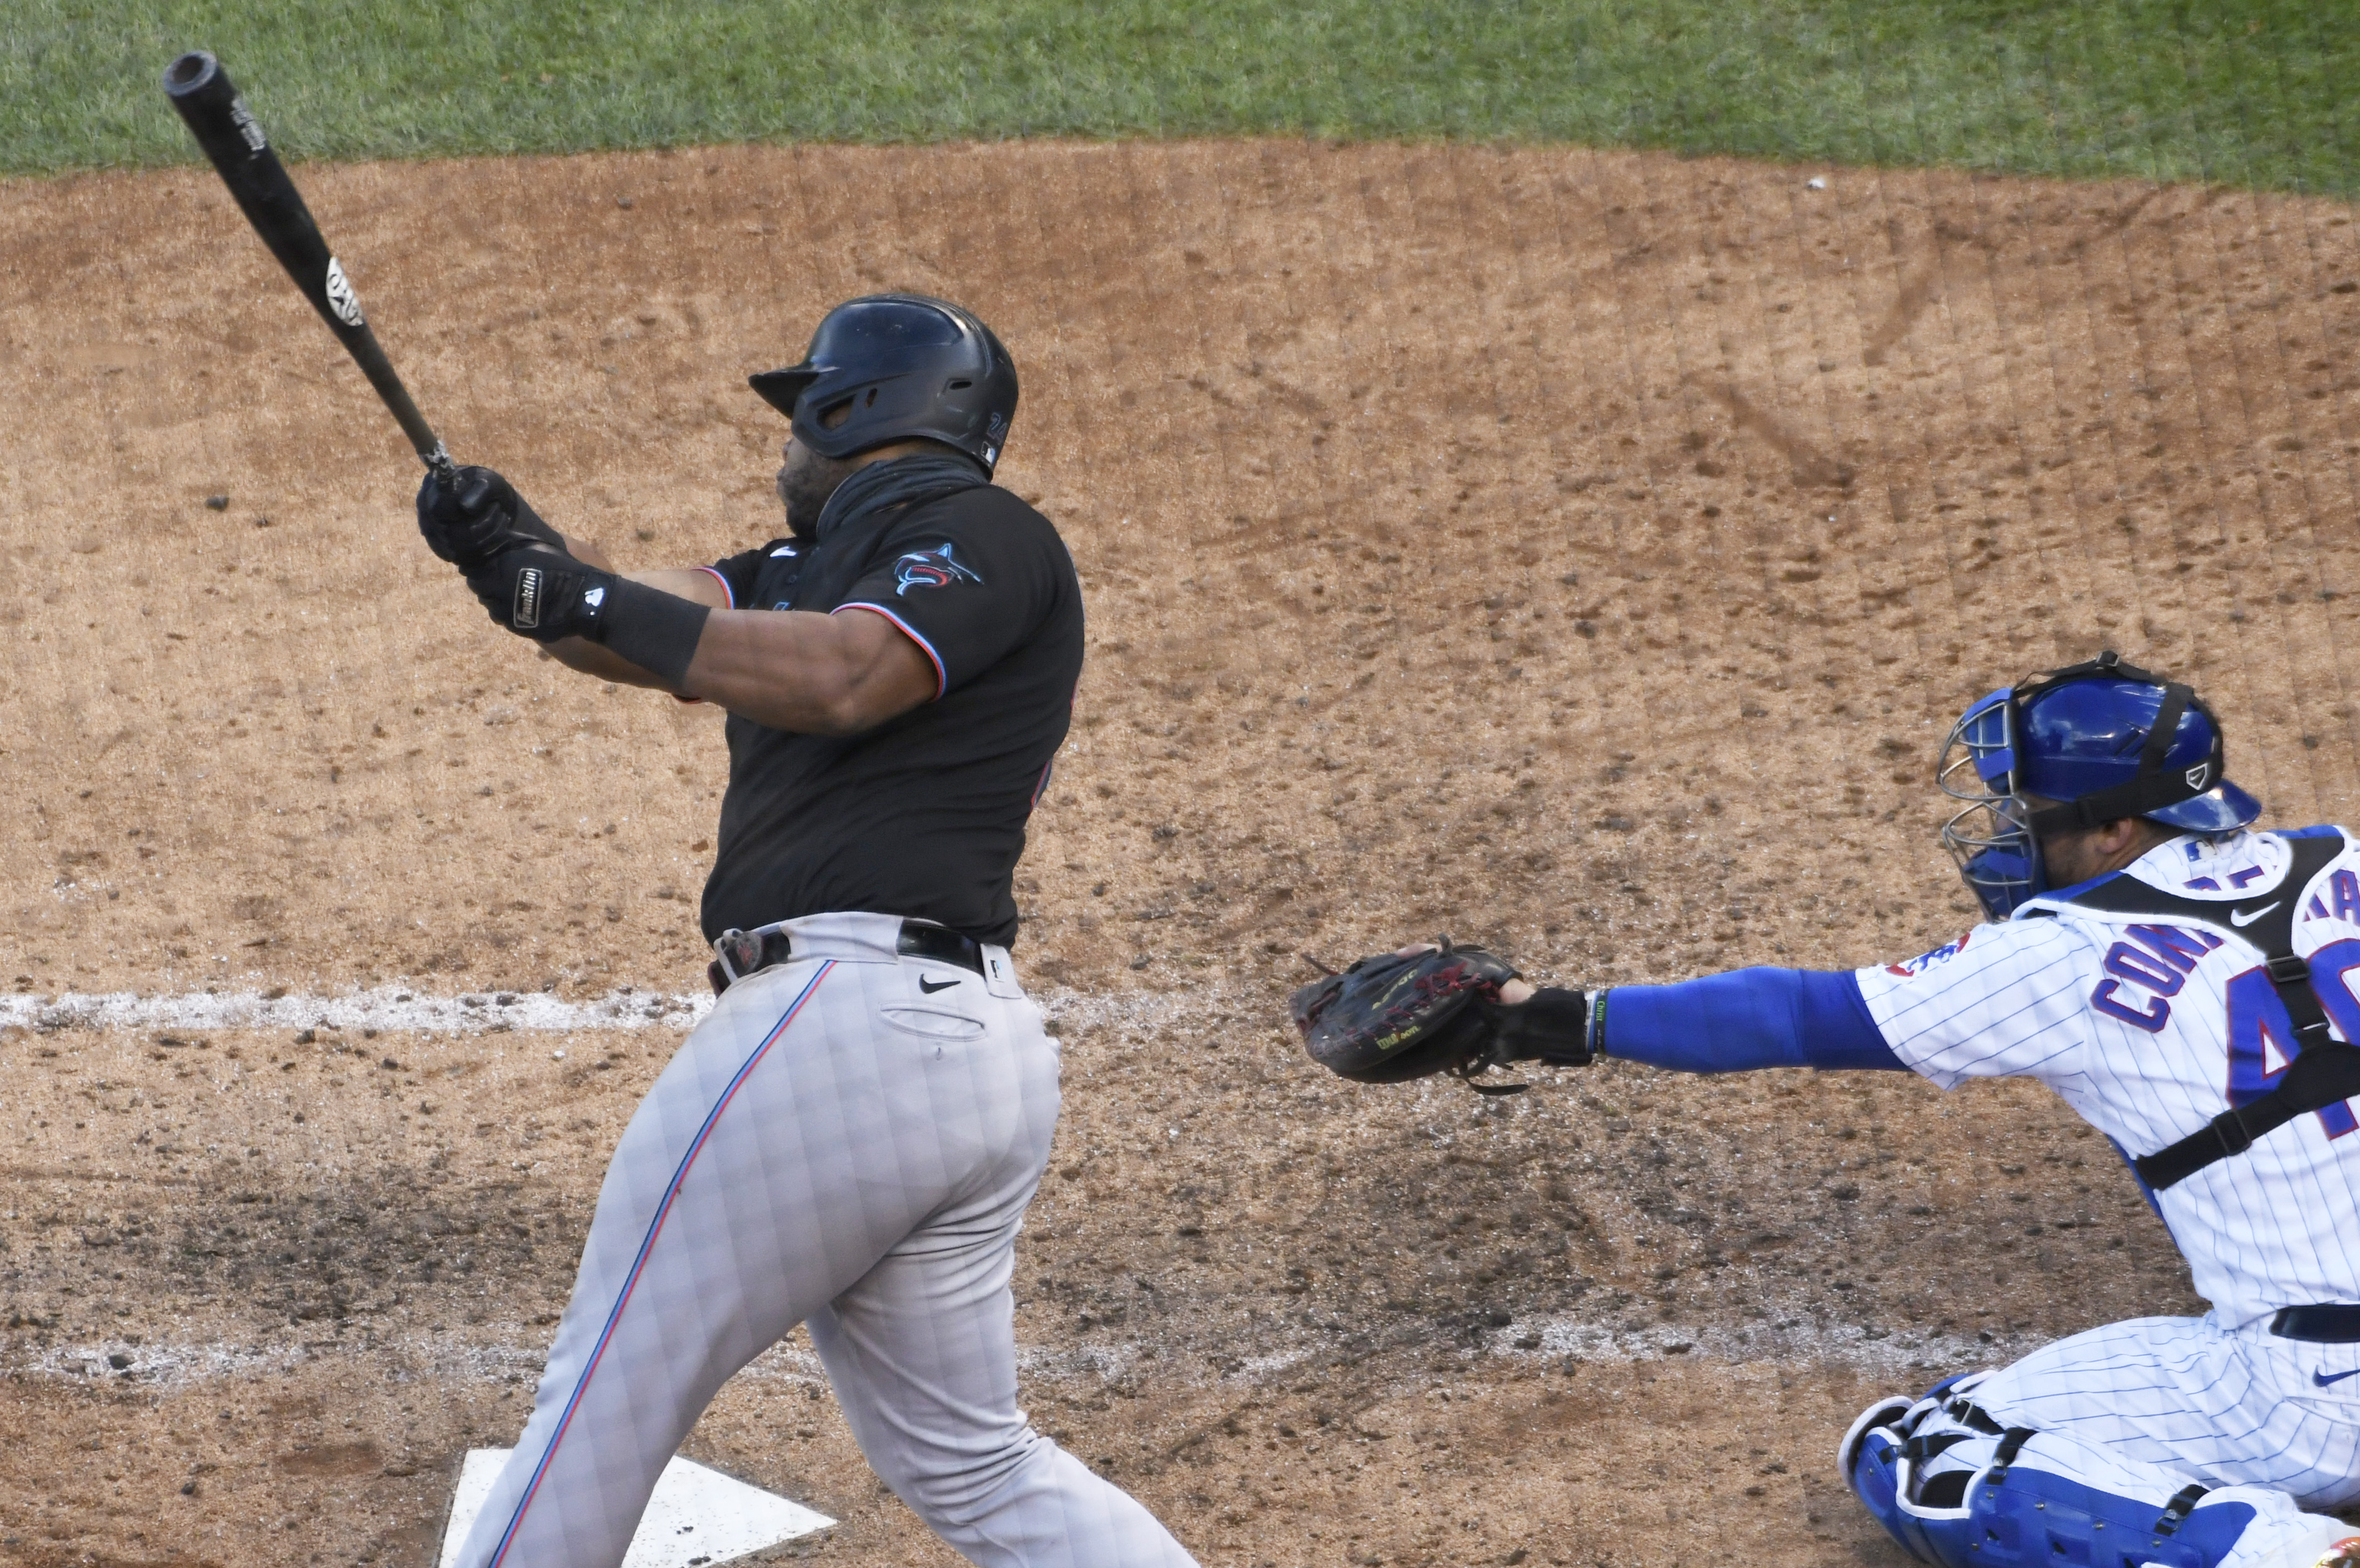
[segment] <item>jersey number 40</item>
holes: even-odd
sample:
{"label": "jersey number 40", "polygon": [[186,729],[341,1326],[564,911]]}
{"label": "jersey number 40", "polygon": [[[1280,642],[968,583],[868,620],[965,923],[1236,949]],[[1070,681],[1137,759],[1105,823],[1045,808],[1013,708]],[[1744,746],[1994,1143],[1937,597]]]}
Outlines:
{"label": "jersey number 40", "polygon": [[[2292,1021],[2267,971],[2257,966],[2231,979],[2226,992],[2229,1045],[2227,1098],[2232,1107],[2241,1107],[2275,1088],[2297,1051]],[[2360,1000],[2351,988],[2350,976],[2360,968],[2360,939],[2346,938],[2326,945],[2309,958],[2311,983],[2336,1029],[2346,1040],[2360,1042]],[[2340,1102],[2316,1113],[2330,1137],[2340,1137],[2360,1126],[2348,1102]]]}

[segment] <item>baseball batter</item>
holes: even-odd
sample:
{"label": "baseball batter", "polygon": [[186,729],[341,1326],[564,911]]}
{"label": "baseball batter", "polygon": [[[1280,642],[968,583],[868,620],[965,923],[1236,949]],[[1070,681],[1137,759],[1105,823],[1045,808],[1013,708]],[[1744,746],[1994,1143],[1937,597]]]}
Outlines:
{"label": "baseball batter", "polygon": [[2359,1091],[2360,846],[2337,827],[2257,831],[2258,804],[2224,776],[2220,725],[2187,686],[2125,665],[2112,652],[1989,695],[1953,728],[1938,776],[1965,804],[1942,834],[1990,921],[1917,959],[1841,973],[1751,969],[1666,986],[1535,990],[1479,949],[1404,949],[1298,992],[1295,1012],[1316,1057],[1356,1077],[1389,1079],[1532,1058],[1578,1065],[1601,1054],[1698,1073],[1773,1067],[1915,1070],[1947,1090],[1978,1076],[2039,1079],[2116,1145],[2185,1255],[2211,1310],[2201,1318],[2145,1318],[2069,1337],[2007,1366],[1872,1405],[1842,1441],[1840,1466],[1863,1506],[1912,1554],[1945,1567],[2283,1568],[2360,1561],[2360,1532],[2323,1512],[2360,1502],[2360,1147],[2351,1100]]}
{"label": "baseball batter", "polygon": [[1073,563],[1047,519],[989,480],[1018,401],[1017,376],[1002,345],[964,309],[898,293],[852,300],[822,321],[803,365],[752,377],[753,387],[792,421],[779,484],[789,535],[705,568],[625,576],[541,521],[496,473],[475,467],[421,489],[421,529],[500,622],[580,671],[721,705],[732,765],[703,914],[719,1001],[658,1079],[617,1146],[529,1422],[459,1555],[464,1568],[611,1568],[621,1563],[658,1475],[724,1380],[801,1322],[806,1324],[862,1453],[894,1492],[968,1561],[999,1568],[1179,1568],[1192,1560],[1141,1506],[1032,1430],[1017,1406],[1010,1270],[1018,1227],[1045,1165],[1059,1103],[1058,1057],[1009,956],[1018,923],[1011,885],[1029,816],[1065,735],[1084,649],[1083,609]]}

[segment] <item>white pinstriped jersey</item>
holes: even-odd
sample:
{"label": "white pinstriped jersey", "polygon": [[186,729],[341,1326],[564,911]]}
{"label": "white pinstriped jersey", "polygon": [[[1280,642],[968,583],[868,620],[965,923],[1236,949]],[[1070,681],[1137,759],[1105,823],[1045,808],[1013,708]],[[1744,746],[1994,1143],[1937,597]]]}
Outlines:
{"label": "white pinstriped jersey", "polygon": [[[1857,973],[1870,1014],[1900,1060],[1948,1091],[1973,1077],[2032,1077],[2052,1088],[2091,1124],[2135,1157],[2157,1152],[2277,1085],[2292,1048],[2290,1023],[2253,946],[2238,938],[2225,916],[2216,927],[2035,900],[2005,924],[1979,926],[1960,940],[1903,963]],[[2301,1117],[2154,1196],[2218,1322],[2233,1328],[2289,1305],[2360,1301],[2360,1137],[2350,1101]],[[2344,851],[2299,890],[2292,934],[2339,1037],[2360,1040],[2360,859],[2346,834]],[[2246,904],[2287,876],[2291,852],[2278,833],[2245,830],[2208,839],[2187,835],[2153,850],[2128,869],[2131,875],[2171,894]]]}

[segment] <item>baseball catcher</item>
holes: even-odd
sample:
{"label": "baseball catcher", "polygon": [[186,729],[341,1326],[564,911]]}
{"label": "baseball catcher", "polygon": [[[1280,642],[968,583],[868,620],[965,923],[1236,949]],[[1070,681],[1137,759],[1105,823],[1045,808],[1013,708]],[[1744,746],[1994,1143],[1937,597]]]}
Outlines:
{"label": "baseball catcher", "polygon": [[1948,1091],[1977,1076],[2043,1080],[2117,1147],[2191,1265],[2205,1316],[2139,1319],[2067,1337],[1999,1370],[1971,1373],[1870,1406],[1842,1440],[1839,1464],[1861,1503],[1906,1550],[1940,1567],[2360,1568],[2360,1531],[2327,1513],[2360,1502],[2360,846],[2340,827],[2257,830],[2258,802],[2225,777],[2221,724],[2188,685],[2128,665],[2112,652],[1992,693],[1967,708],[1947,737],[1937,782],[1961,804],[1940,834],[1989,919],[1957,939],[1905,961],[1831,973],[1756,967],[1668,985],[1535,990],[1492,955],[1444,943],[1371,959],[1297,992],[1292,1012],[1314,1058],[1349,1077],[1380,1081],[1448,1071],[1469,1079],[1523,1059],[1578,1066],[1601,1055],[1694,1073],[1780,1067],[1916,1071]]}

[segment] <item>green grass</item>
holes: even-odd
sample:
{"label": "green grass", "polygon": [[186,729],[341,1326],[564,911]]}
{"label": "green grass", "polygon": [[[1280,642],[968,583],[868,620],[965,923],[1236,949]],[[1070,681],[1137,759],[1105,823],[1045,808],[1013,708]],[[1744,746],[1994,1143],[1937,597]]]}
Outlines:
{"label": "green grass", "polygon": [[189,161],[194,152],[157,85],[162,67],[183,47],[219,52],[279,145],[300,157],[400,157],[727,142],[1273,134],[1329,137],[1557,140],[1786,158],[2220,181],[2352,195],[2360,181],[2360,0],[2102,0],[2039,5],[2028,0],[1348,0],[1289,6],[1261,0],[970,0],[958,5],[901,0],[643,0],[627,5],[539,0],[0,0],[0,170],[21,173]]}

